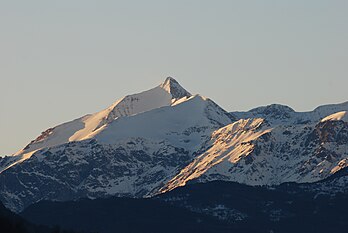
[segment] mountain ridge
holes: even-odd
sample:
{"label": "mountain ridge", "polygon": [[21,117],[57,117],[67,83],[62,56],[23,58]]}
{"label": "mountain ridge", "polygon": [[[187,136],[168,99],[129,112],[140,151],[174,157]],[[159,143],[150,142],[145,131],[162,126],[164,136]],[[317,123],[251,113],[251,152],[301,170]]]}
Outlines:
{"label": "mountain ridge", "polygon": [[198,94],[193,95],[181,86],[175,79],[168,77],[162,84],[141,93],[125,96],[103,110],[51,128],[47,130],[22,150],[11,156],[0,159],[0,201],[13,210],[18,211],[35,202],[42,200],[58,200],[65,201],[83,197],[95,198],[111,196],[130,197],[147,197],[170,191],[191,182],[232,181],[250,185],[277,185],[288,182],[308,183],[323,180],[348,166],[348,122],[342,121],[348,108],[347,102],[341,104],[321,106],[310,112],[299,113],[284,105],[273,105],[256,108],[246,112],[227,112],[212,100]]}

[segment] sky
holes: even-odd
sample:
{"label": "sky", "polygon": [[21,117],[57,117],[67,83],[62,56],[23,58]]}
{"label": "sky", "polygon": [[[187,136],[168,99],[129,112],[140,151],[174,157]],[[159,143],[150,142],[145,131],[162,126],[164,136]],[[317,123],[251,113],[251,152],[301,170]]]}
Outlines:
{"label": "sky", "polygon": [[0,155],[9,155],[22,148],[47,128],[104,109],[121,97],[148,89],[160,84],[168,76],[172,76],[191,92],[211,98],[227,111],[248,110],[257,106],[275,103],[286,104],[298,111],[309,111],[322,104],[348,101],[347,87],[348,51],[348,1],[344,0],[265,0],[261,1],[205,0],[149,0],[145,1],[67,0],[54,1],[50,0],[0,0]]}

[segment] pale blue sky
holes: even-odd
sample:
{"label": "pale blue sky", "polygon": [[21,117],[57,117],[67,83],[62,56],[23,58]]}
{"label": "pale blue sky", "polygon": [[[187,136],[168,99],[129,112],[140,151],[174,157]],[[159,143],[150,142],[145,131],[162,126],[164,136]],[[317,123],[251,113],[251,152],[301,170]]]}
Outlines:
{"label": "pale blue sky", "polygon": [[160,83],[168,76],[173,76],[192,93],[198,93],[211,98],[228,111],[245,110],[261,105],[276,103],[286,104],[300,111],[310,110],[321,104],[347,101],[348,37],[348,1],[323,0],[225,1],[182,0],[168,1],[123,1],[83,0],[35,1],[0,0],[0,154],[11,154],[23,147],[48,127],[103,109],[122,96],[148,89]]}

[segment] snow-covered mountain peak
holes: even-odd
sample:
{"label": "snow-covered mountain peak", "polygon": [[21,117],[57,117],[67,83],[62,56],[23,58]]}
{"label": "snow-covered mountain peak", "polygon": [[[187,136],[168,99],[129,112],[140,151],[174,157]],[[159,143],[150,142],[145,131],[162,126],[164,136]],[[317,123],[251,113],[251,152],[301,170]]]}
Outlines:
{"label": "snow-covered mountain peak", "polygon": [[175,79],[168,77],[163,83],[149,90],[134,94],[128,95],[116,101],[109,107],[99,112],[85,116],[70,122],[68,122],[45,131],[36,139],[29,144],[22,150],[18,151],[15,155],[20,155],[42,148],[55,146],[73,141],[79,141],[91,138],[98,134],[101,131],[109,124],[121,117],[128,117],[163,107],[176,105],[183,102],[187,101],[192,95],[181,86]]}
{"label": "snow-covered mountain peak", "polygon": [[233,122],[233,118],[231,118],[230,114],[221,108],[212,101],[199,95],[195,95],[178,104],[171,106],[167,106],[127,117],[117,119],[108,125],[99,133],[95,137],[99,142],[107,144],[114,144],[121,140],[133,138],[141,138],[152,139],[156,141],[160,140],[164,140],[183,148],[193,148],[201,143],[201,139],[206,136],[209,137],[214,130]]}
{"label": "snow-covered mountain peak", "polygon": [[159,86],[162,88],[167,92],[171,94],[173,99],[180,99],[184,97],[189,97],[192,95],[182,87],[175,79],[171,77],[167,77],[166,80]]}
{"label": "snow-covered mountain peak", "polygon": [[106,110],[111,112],[108,120],[110,122],[118,117],[129,116],[148,111],[154,109],[162,107],[171,105],[178,100],[184,98],[184,100],[192,96],[189,92],[184,89],[174,78],[168,77],[165,81],[158,86],[149,90],[136,94],[128,95],[117,101],[111,106]]}
{"label": "snow-covered mountain peak", "polygon": [[[32,152],[44,148],[53,147],[67,143],[91,139],[97,139],[101,142],[108,143],[116,143],[127,138],[151,138],[155,140],[164,139],[171,141],[179,142],[181,148],[190,145],[186,142],[182,145],[181,140],[177,139],[181,133],[185,133],[189,135],[188,130],[194,131],[195,127],[199,128],[201,135],[197,134],[199,139],[204,133],[204,136],[209,136],[211,131],[231,123],[235,120],[232,115],[224,110],[211,100],[200,95],[192,95],[188,92],[173,78],[167,78],[163,83],[156,87],[146,91],[136,94],[128,95],[120,99],[109,107],[97,113],[87,115],[80,118],[49,129],[30,143],[22,150],[14,154],[20,156],[19,159]],[[199,143],[200,140],[191,139],[190,141]]]}

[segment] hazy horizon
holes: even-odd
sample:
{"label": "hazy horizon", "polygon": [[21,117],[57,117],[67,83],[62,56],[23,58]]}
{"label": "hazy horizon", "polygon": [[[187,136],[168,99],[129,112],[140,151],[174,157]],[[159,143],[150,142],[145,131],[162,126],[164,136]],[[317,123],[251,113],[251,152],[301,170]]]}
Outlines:
{"label": "hazy horizon", "polygon": [[0,61],[1,66],[0,104],[1,108],[0,155],[9,155],[22,148],[47,128],[104,109],[121,97],[146,90],[160,84],[168,76],[174,77],[181,85],[193,94],[200,94],[213,100],[227,111],[244,111],[255,107],[276,103],[288,105],[297,111],[309,111],[320,105],[347,102],[348,32],[346,25],[348,18],[348,2],[344,1],[247,1],[137,1],[133,2],[65,0],[57,2],[37,1],[9,1],[0,3],[1,47]]}

